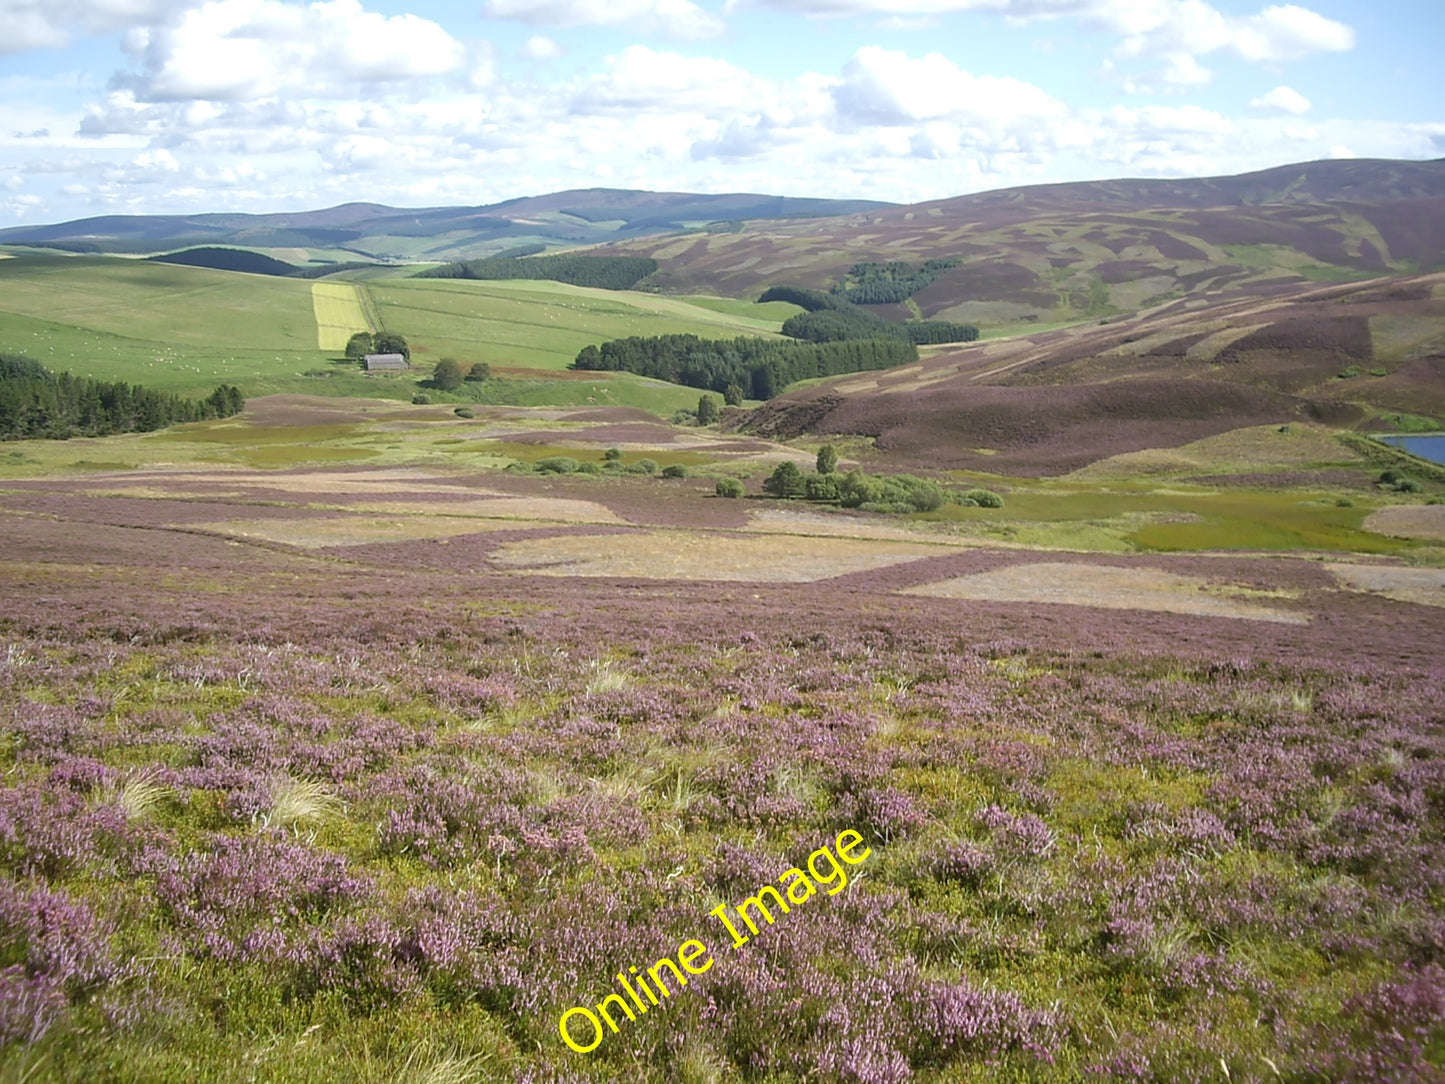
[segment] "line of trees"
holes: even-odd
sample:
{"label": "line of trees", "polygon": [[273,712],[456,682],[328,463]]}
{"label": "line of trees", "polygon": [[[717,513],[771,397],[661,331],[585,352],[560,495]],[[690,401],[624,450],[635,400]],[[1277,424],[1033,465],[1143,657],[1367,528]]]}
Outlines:
{"label": "line of trees", "polygon": [[102,436],[120,433],[153,431],[173,424],[233,416],[244,409],[245,401],[239,389],[232,385],[222,385],[200,400],[122,382],[105,382],[66,373],[54,374],[30,358],[0,353],[0,439],[67,439],[74,436]]}
{"label": "line of trees", "polygon": [[657,261],[647,257],[558,254],[516,258],[498,257],[454,262],[417,273],[414,277],[490,280],[527,279],[557,281],[575,285],[615,290],[628,290],[659,268]]}
{"label": "line of trees", "polygon": [[689,333],[648,337],[632,337],[584,347],[570,367],[578,370],[626,372],[722,393],[729,402],[738,399],[738,389],[752,399],[770,399],[795,381],[898,366],[918,360],[918,350],[912,343],[895,337],[820,343],[791,342],[743,336],[732,340],[705,340]]}

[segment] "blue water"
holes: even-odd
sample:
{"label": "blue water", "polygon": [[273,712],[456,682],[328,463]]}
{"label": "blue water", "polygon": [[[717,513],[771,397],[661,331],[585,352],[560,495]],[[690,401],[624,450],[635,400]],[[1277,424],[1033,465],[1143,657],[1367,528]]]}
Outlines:
{"label": "blue water", "polygon": [[1424,436],[1391,436],[1381,438],[1384,442],[1398,447],[1417,456],[1445,465],[1445,435],[1426,435]]}

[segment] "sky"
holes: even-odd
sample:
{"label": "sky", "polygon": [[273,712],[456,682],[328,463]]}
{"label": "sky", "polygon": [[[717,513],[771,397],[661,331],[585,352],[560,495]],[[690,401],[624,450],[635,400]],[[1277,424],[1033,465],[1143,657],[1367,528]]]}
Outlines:
{"label": "sky", "polygon": [[0,227],[110,214],[297,211],[362,200],[408,207],[484,204],[572,188],[603,187],[873,199],[908,203],[1024,184],[1123,177],[1213,176],[1330,157],[1445,158],[1445,4],[1438,0],[1331,0],[1263,5],[1247,0],[469,0],[0,0]]}

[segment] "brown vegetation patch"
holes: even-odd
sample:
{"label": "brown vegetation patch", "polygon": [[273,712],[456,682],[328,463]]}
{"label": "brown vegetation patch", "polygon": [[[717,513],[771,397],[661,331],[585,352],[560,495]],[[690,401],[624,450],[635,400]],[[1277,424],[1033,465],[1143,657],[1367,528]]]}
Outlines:
{"label": "brown vegetation patch", "polygon": [[903,594],[985,601],[1059,604],[1109,609],[1144,610],[1302,625],[1309,620],[1305,614],[1265,606],[1249,600],[1271,593],[1249,588],[1208,583],[1203,580],[1145,567],[1127,568],[1078,562],[1026,563],[902,590]]}
{"label": "brown vegetation patch", "polygon": [[1311,315],[1280,320],[1259,329],[1237,340],[1227,349],[1220,353],[1218,360],[1222,362],[1237,361],[1244,352],[1260,350],[1299,352],[1321,352],[1363,361],[1373,357],[1373,343],[1367,318],[1359,316],[1325,318]]}
{"label": "brown vegetation patch", "polygon": [[516,542],[500,547],[493,555],[494,564],[520,572],[552,576],[698,581],[728,581],[770,583],[805,583],[929,556],[936,552],[935,547],[915,543],[887,542],[848,538],[811,538],[804,544],[789,536],[744,535],[722,532],[640,531],[601,539],[573,536]]}
{"label": "brown vegetation patch", "polygon": [[1445,608],[1445,569],[1419,568],[1378,565],[1332,563],[1325,566],[1346,589],[1380,595],[1393,600]]}
{"label": "brown vegetation patch", "polygon": [[1393,506],[1380,509],[1370,515],[1363,524],[1365,529],[1376,533],[1399,537],[1435,540],[1445,540],[1445,505],[1425,505],[1421,506]]}
{"label": "brown vegetation patch", "polygon": [[515,523],[446,517],[401,516],[394,518],[348,515],[305,519],[271,518],[243,519],[190,524],[194,528],[245,540],[258,540],[307,549],[342,548],[380,542],[447,537],[504,528],[515,529]]}

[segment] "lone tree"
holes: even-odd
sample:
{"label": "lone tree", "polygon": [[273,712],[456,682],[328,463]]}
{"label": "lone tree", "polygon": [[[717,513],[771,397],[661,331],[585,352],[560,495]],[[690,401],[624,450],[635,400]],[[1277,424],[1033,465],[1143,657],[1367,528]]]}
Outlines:
{"label": "lone tree", "polygon": [[345,355],[348,359],[359,360],[363,358],[368,354],[375,352],[373,337],[370,332],[363,331],[352,334],[345,347]]}
{"label": "lone tree", "polygon": [[485,362],[474,362],[464,377],[467,382],[482,382],[490,378],[491,374],[490,365]]}
{"label": "lone tree", "polygon": [[837,452],[831,444],[824,444],[818,451],[816,459],[816,470],[819,475],[830,475],[836,470],[837,462]]}
{"label": "lone tree", "polygon": [[440,360],[433,371],[432,382],[434,386],[443,391],[454,391],[461,387],[463,382],[462,370],[456,360],[448,357]]}
{"label": "lone tree", "polygon": [[773,496],[780,498],[797,498],[805,496],[805,477],[797,464],[791,461],[785,461],[779,465],[763,484],[764,491]]}
{"label": "lone tree", "polygon": [[741,406],[745,397],[743,388],[737,382],[733,382],[728,384],[724,392],[724,401],[726,405],[733,406]]}
{"label": "lone tree", "polygon": [[713,425],[719,418],[719,409],[716,399],[709,395],[704,394],[699,399],[697,411],[697,419],[699,426]]}
{"label": "lone tree", "polygon": [[401,354],[409,364],[411,356],[410,349],[405,339],[399,334],[391,332],[380,332],[373,338],[374,352],[381,354]]}

